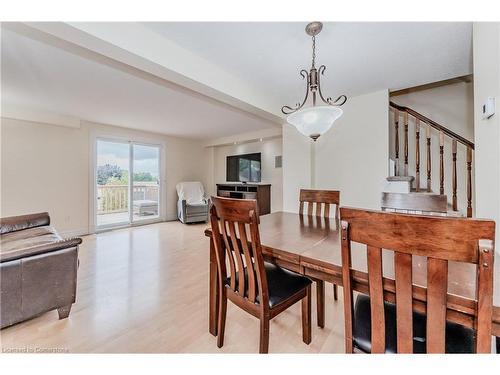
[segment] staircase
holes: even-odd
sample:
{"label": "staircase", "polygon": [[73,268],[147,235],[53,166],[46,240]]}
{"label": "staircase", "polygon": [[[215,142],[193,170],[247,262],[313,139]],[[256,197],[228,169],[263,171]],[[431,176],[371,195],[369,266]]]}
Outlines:
{"label": "staircase", "polygon": [[443,201],[445,195],[448,206],[448,215],[472,217],[473,212],[472,203],[472,159],[474,147],[473,143],[434,121],[412,109],[390,102],[391,124],[391,159],[390,164],[391,174],[388,178],[384,190],[384,199],[393,200],[390,194],[411,194],[414,201],[422,202],[427,201]]}

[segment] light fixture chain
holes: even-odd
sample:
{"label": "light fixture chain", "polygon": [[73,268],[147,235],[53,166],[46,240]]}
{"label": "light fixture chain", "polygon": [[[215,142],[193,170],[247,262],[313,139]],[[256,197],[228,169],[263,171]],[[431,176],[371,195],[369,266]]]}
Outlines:
{"label": "light fixture chain", "polygon": [[312,68],[315,68],[315,64],[316,52],[315,53],[316,45],[315,36],[312,36]]}

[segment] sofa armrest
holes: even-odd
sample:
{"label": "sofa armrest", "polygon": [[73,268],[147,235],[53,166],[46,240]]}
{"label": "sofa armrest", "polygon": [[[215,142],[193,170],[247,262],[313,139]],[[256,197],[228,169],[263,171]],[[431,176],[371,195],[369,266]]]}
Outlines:
{"label": "sofa armrest", "polygon": [[0,253],[0,263],[14,260],[30,256],[38,255],[55,251],[65,249],[76,247],[82,243],[82,239],[75,237],[76,238],[63,239],[49,243],[46,243],[25,248],[9,252]]}
{"label": "sofa armrest", "polygon": [[0,219],[0,234],[4,234],[17,231],[24,230],[30,228],[50,225],[50,217],[47,212],[38,213],[25,215],[8,217]]}

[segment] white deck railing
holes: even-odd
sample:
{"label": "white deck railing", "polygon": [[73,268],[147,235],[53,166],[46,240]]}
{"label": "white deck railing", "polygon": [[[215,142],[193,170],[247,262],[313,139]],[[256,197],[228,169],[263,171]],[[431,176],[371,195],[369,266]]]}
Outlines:
{"label": "white deck railing", "polygon": [[[124,212],[128,211],[129,185],[97,185],[97,195],[98,199],[97,210],[97,214],[103,214],[120,212]],[[133,187],[133,200],[150,200],[158,202],[159,185],[147,183],[135,183]]]}

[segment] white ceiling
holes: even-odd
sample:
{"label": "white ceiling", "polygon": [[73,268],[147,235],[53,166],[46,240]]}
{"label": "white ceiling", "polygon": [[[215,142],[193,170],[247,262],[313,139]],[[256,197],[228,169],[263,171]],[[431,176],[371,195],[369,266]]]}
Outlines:
{"label": "white ceiling", "polygon": [[100,63],[2,28],[2,106],[7,105],[67,115],[90,121],[156,132],[171,135],[202,139],[221,137],[256,130],[270,128],[275,124],[206,97],[158,80],[154,81],[138,77],[105,64]]}
{"label": "white ceiling", "polygon": [[[74,116],[82,119],[175,135],[197,138],[215,138],[272,127],[273,123],[256,116],[146,74],[135,74],[120,67],[36,40],[2,27],[2,104],[11,104]],[[327,68],[321,84],[325,95],[335,97],[342,94],[353,96],[384,89],[400,89],[472,73],[472,23],[325,23],[323,30],[317,39],[317,65],[325,64]],[[162,41],[173,43],[237,78],[271,106],[273,114],[280,114],[281,104],[293,105],[304,97],[305,85],[298,73],[301,68],[309,69],[311,56],[311,41],[304,31],[305,23],[141,23],[161,38],[155,48],[162,48]],[[122,35],[125,27],[133,31],[132,24],[103,23],[98,26]],[[171,59],[176,57],[165,47],[164,55]],[[210,70],[200,68],[200,74],[211,74]]]}
{"label": "white ceiling", "polygon": [[[334,98],[341,94],[355,96],[379,90],[406,88],[472,73],[472,23],[432,23],[428,22],[400,23],[389,22],[381,23],[350,23],[325,23],[322,31],[317,38],[317,66],[323,64],[328,67],[322,80],[323,93]],[[217,22],[142,23],[146,26],[181,46],[212,62],[236,76],[249,80],[263,92],[272,97],[279,97],[282,104],[293,105],[304,97],[305,85],[298,73],[301,68],[309,69],[311,62],[311,40],[304,30],[306,23],[286,22],[271,22],[223,23]]]}

